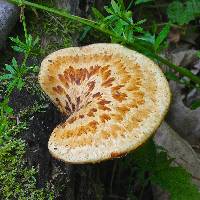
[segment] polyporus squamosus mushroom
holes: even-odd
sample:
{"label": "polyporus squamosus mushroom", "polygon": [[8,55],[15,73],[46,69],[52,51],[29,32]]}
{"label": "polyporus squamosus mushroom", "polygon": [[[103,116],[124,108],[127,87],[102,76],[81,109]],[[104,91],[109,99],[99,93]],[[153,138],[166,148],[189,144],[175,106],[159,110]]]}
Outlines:
{"label": "polyporus squamosus mushroom", "polygon": [[146,141],[155,131],[161,123],[168,109],[170,102],[170,92],[167,80],[158,66],[145,56],[117,44],[94,44],[83,47],[75,47],[59,50],[49,55],[43,60],[39,77],[39,81],[43,89],[62,113],[69,117],[65,122],[55,128],[49,140],[48,147],[53,156],[66,162],[75,163],[81,163],[98,162],[120,156],[135,149]]}

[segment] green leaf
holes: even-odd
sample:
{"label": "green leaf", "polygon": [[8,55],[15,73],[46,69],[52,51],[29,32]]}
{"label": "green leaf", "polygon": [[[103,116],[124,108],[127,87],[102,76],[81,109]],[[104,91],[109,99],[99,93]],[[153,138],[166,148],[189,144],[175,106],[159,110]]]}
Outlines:
{"label": "green leaf", "polygon": [[107,12],[108,13],[113,15],[114,13],[112,9],[107,6],[104,7]]}
{"label": "green leaf", "polygon": [[26,44],[29,48],[33,45],[32,44],[33,39],[31,35],[30,34],[27,36]]}
{"label": "green leaf", "polygon": [[167,166],[161,170],[155,171],[155,172],[151,177],[152,184],[153,183],[158,185],[162,188],[169,192],[171,197],[171,200],[199,200],[200,198],[200,194],[196,186],[192,184],[191,179],[191,175],[184,169],[180,167],[175,167]]}
{"label": "green leaf", "polygon": [[149,32],[145,32],[143,36],[139,37],[139,39],[146,41],[154,45],[155,43],[155,35],[150,34]]}
{"label": "green leaf", "polygon": [[[134,26],[137,26],[142,24],[146,22],[146,19],[142,19],[144,20],[139,20],[138,22],[134,23]],[[131,14],[131,16],[132,16],[132,15]]]}
{"label": "green leaf", "polygon": [[154,46],[156,52],[160,46],[167,37],[169,33],[170,29],[170,25],[168,24],[167,23],[159,34],[157,38],[156,37],[155,45]]}
{"label": "green leaf", "polygon": [[13,50],[17,52],[24,53],[26,51],[24,49],[18,46],[12,46]]}
{"label": "green leaf", "polygon": [[137,174],[141,181],[145,181],[145,172],[148,172],[149,176],[148,178],[151,182],[151,183],[159,185],[160,187],[169,192],[172,200],[200,200],[200,194],[196,186],[192,182],[191,176],[186,170],[181,167],[175,167],[171,165],[173,159],[169,158],[166,152],[162,148],[158,149],[152,139],[151,139],[134,153],[134,164],[138,166]]}
{"label": "green leaf", "polygon": [[92,7],[92,12],[96,18],[96,19],[100,19],[99,20],[104,18],[104,17],[101,12],[94,7]]}
{"label": "green leaf", "polygon": [[15,70],[11,65],[7,65],[6,63],[5,68],[5,69],[11,73],[12,74],[16,73],[15,72]]}
{"label": "green leaf", "polygon": [[12,67],[13,65],[14,69],[18,68],[18,65],[16,60],[13,56],[12,63]]}
{"label": "green leaf", "polygon": [[82,34],[79,36],[79,40],[82,41],[83,41],[86,36],[92,28],[88,26],[84,27]]}
{"label": "green leaf", "polygon": [[153,0],[136,0],[135,5],[137,5],[145,3],[155,1]]}
{"label": "green leaf", "polygon": [[10,37],[10,40],[15,43],[16,43],[16,45],[20,46],[24,46],[25,44],[20,40],[18,36],[16,38]]}
{"label": "green leaf", "polygon": [[145,171],[150,170],[152,171],[155,165],[156,157],[156,147],[152,139],[151,139],[145,143],[142,147],[135,151],[134,156],[134,160],[136,164],[139,168],[139,171],[137,172],[140,172],[140,170]]}
{"label": "green leaf", "polygon": [[118,4],[113,0],[111,0],[111,5],[115,13],[120,13],[120,8]]}
{"label": "green leaf", "polygon": [[7,86],[7,88],[8,94],[10,92],[16,87],[17,83],[17,79],[15,78],[14,80],[13,78],[11,82],[10,80]]}
{"label": "green leaf", "polygon": [[8,114],[12,114],[13,113],[13,109],[9,106],[7,106],[4,108],[5,110]]}
{"label": "green leaf", "polygon": [[200,58],[200,51],[198,51],[196,55],[197,55],[198,58]]}
{"label": "green leaf", "polygon": [[21,90],[23,87],[25,83],[24,83],[23,79],[19,78],[18,82],[17,83],[17,89]]}
{"label": "green leaf", "polygon": [[0,77],[0,81],[11,79],[13,76],[12,74],[5,74],[1,76]]}
{"label": "green leaf", "polygon": [[171,22],[180,24],[181,25],[182,25],[186,22],[184,21],[186,20],[182,19],[184,7],[182,3],[178,1],[175,1],[170,4],[169,5],[167,11],[168,17]]}
{"label": "green leaf", "polygon": [[123,31],[124,22],[122,20],[118,20],[120,21],[117,21],[113,30],[116,34],[121,36],[124,30]]}
{"label": "green leaf", "polygon": [[165,72],[165,76],[170,80],[173,80],[177,82],[180,82],[180,78],[176,76],[176,74],[172,72],[168,71],[170,72]]}
{"label": "green leaf", "polygon": [[10,40],[16,44],[12,46],[13,49],[18,52],[23,53],[26,55],[27,54],[33,54],[35,53],[31,51],[34,51],[34,47],[39,43],[39,37],[36,37],[34,40],[33,38],[29,33],[26,38],[25,42],[22,42],[17,36],[16,38],[10,37]]}
{"label": "green leaf", "polygon": [[118,3],[122,11],[125,11],[125,6],[123,0],[117,0]]}
{"label": "green leaf", "polygon": [[34,47],[38,44],[40,39],[38,38],[40,37],[36,37],[36,38],[33,42],[32,47]]}
{"label": "green leaf", "polygon": [[188,0],[186,3],[186,10],[187,12],[191,12],[192,10],[192,14],[194,18],[199,17],[200,15],[200,9],[199,11],[200,7],[200,1],[198,0]]}
{"label": "green leaf", "polygon": [[200,100],[197,100],[193,102],[191,106],[191,109],[194,110],[200,107]]}
{"label": "green leaf", "polygon": [[179,1],[174,1],[170,4],[169,5],[167,11],[168,17],[171,22],[176,23],[180,25],[188,24],[191,21],[195,19],[195,18],[200,16],[200,4],[199,0],[189,0],[185,2],[187,3],[182,3]]}

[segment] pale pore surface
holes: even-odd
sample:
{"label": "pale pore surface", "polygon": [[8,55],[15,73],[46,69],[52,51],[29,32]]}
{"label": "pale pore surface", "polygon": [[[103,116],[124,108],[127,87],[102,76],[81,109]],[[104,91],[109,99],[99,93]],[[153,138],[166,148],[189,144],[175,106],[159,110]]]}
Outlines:
{"label": "pale pore surface", "polygon": [[77,163],[97,162],[103,160],[119,156],[128,152],[134,149],[144,142],[158,127],[167,111],[170,101],[170,93],[168,84],[163,74],[157,65],[146,57],[134,51],[128,49],[117,44],[95,44],[87,46],[63,49],[53,53],[43,60],[39,77],[39,81],[44,91],[48,94],[51,99],[66,116],[70,116],[64,123],[55,128],[49,140],[48,148],[53,156],[66,162]]}

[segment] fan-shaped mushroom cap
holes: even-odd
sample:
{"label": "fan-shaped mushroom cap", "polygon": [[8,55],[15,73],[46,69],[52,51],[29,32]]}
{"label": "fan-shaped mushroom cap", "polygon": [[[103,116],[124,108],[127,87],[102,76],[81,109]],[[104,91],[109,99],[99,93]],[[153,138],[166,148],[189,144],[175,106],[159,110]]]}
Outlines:
{"label": "fan-shaped mushroom cap", "polygon": [[98,162],[107,159],[118,157],[136,148],[143,143],[153,134],[160,124],[169,107],[170,101],[170,92],[168,83],[159,67],[149,59],[143,55],[117,44],[94,44],[88,46],[63,49],[56,51],[45,58],[42,63],[39,77],[39,81],[43,89],[62,113],[69,117],[64,123],[55,128],[49,140],[48,147],[53,156],[66,162],[75,163],[81,163]]}

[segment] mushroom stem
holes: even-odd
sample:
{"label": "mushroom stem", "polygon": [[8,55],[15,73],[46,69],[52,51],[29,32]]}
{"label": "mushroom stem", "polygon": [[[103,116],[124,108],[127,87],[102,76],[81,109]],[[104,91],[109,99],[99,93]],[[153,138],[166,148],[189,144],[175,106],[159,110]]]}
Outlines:
{"label": "mushroom stem", "polygon": [[61,10],[48,7],[38,4],[27,1],[15,0],[9,0],[12,2],[20,6],[22,5],[26,5],[34,8],[53,13],[60,16],[65,17],[72,20],[77,21],[83,24],[91,27],[102,32],[107,35],[116,38],[122,42],[132,47],[136,50],[141,53],[147,52],[147,56],[151,57],[180,73],[180,74],[189,78],[195,83],[200,85],[200,78],[194,75],[191,71],[186,69],[183,67],[178,66],[172,63],[158,55],[154,53],[150,50],[140,44],[141,40],[137,38],[134,39],[134,41],[129,41],[126,39],[118,36],[114,33],[113,32],[98,25],[98,23],[78,16],[72,15],[68,12],[64,10]]}

